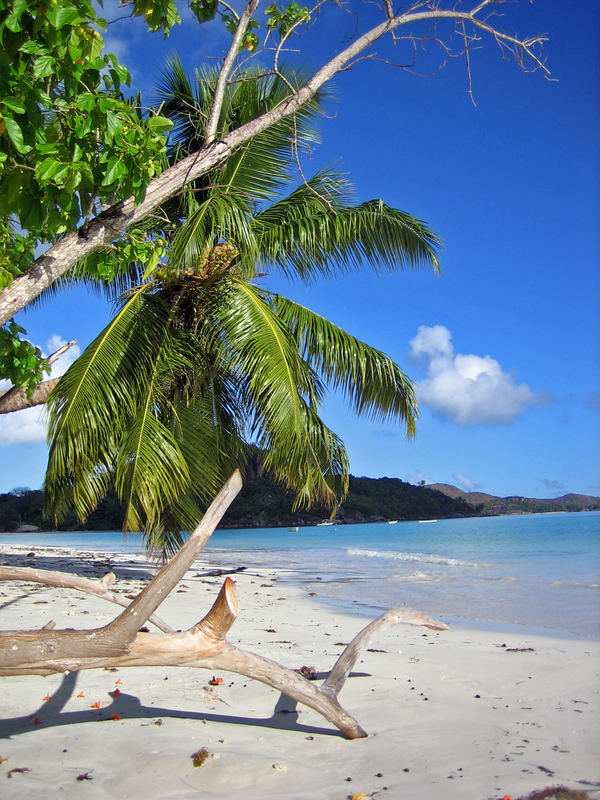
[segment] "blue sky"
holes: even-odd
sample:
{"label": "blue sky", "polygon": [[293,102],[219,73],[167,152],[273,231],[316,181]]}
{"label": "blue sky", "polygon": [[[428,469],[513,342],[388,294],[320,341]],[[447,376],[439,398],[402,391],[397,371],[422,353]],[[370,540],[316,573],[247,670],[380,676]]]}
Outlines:
{"label": "blue sky", "polygon": [[[443,241],[440,277],[424,271],[375,275],[367,270],[305,287],[272,274],[265,285],[293,297],[362,339],[390,354],[417,383],[421,412],[416,439],[407,442],[400,428],[354,417],[338,396],[329,399],[323,415],[348,446],[353,474],[450,483],[495,494],[552,497],[571,491],[600,496],[600,285],[597,274],[600,245],[600,62],[596,45],[600,37],[600,7],[595,0],[572,0],[567,9],[561,0],[537,0],[532,4],[507,5],[508,27],[529,34],[546,32],[550,38],[545,48],[554,81],[546,81],[540,73],[525,74],[502,57],[491,40],[470,55],[476,107],[469,100],[464,58],[452,59],[439,73],[423,78],[380,62],[362,62],[336,79],[328,117],[321,122],[323,144],[302,164],[306,175],[334,161],[351,175],[359,202],[376,197],[426,220]],[[110,26],[107,43],[132,70],[136,89],[149,90],[167,54],[175,49],[190,68],[219,53],[228,40],[219,27],[201,30],[187,18],[166,42],[124,21]],[[110,318],[109,306],[80,288],[51,298],[17,318],[32,340],[49,352],[56,341],[75,338],[82,349]],[[0,492],[19,486],[40,487],[45,467],[44,427],[34,410],[0,418]],[[318,67],[324,52],[354,28],[350,18],[324,17],[315,42],[306,39],[306,63]],[[440,59],[432,43],[419,67],[425,73]],[[362,11],[370,7],[354,0],[349,5]],[[404,57],[380,48],[382,57]],[[114,3],[104,3],[109,19]]]}

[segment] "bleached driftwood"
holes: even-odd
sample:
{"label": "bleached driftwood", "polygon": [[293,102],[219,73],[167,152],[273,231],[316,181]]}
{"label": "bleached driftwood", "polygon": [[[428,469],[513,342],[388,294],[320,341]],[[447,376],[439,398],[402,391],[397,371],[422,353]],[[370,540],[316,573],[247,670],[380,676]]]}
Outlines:
{"label": "bleached driftwood", "polygon": [[[204,546],[227,508],[241,488],[241,475],[236,471],[220,491],[192,535],[180,550],[116,619],[102,627],[88,630],[55,630],[52,620],[39,630],[4,631],[0,633],[0,676],[35,674],[41,675],[107,667],[162,666],[180,666],[227,670],[263,682],[320,713],[349,738],[359,738],[367,735],[354,718],[348,714],[338,702],[338,695],[359,654],[374,635],[390,625],[403,622],[436,630],[447,629],[444,624],[421,612],[401,609],[387,612],[366,626],[345,649],[320,688],[296,672],[266,658],[231,645],[225,638],[240,610],[233,579],[226,579],[210,611],[195,625],[183,632],[146,633],[139,630],[182,578]],[[110,574],[101,581],[91,581],[59,573],[8,567],[1,567],[0,579],[30,580],[39,583],[77,588],[122,604],[123,600],[109,592]]]}
{"label": "bleached driftwood", "polygon": [[[13,567],[0,565],[0,580],[15,580],[40,584],[62,588],[76,589],[85,593],[91,594],[124,607],[128,607],[132,601],[108,590],[114,582],[117,577],[111,572],[106,573],[101,579],[94,580],[63,572],[24,567]],[[166,633],[171,633],[175,630],[156,615],[151,615],[147,620]]]}

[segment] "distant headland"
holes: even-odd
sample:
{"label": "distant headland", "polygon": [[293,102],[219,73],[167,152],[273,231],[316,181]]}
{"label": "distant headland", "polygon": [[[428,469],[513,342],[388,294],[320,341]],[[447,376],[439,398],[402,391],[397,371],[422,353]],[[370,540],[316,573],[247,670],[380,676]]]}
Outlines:
{"label": "distant headland", "polygon": [[[539,499],[517,496],[501,497],[479,492],[465,492],[455,486],[441,483],[417,486],[395,478],[371,478],[351,476],[348,495],[334,517],[337,524],[438,519],[497,515],[600,510],[600,498],[579,494],[567,494],[553,499]],[[310,509],[293,510],[294,495],[264,475],[246,477],[244,488],[223,519],[220,528],[260,528],[317,525],[330,517],[330,510],[317,504]],[[43,492],[19,489],[0,495],[0,531],[8,532],[31,529],[48,530],[49,526],[42,513]],[[124,513],[117,498],[111,492],[83,524],[72,514],[67,516],[59,530],[120,530]]]}

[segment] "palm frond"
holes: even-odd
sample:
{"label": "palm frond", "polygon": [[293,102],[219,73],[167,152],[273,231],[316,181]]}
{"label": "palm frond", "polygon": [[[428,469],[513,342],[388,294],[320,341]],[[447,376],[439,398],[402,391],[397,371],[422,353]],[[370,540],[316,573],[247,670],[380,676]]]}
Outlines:
{"label": "palm frond", "polygon": [[47,507],[58,516],[68,497],[65,487],[70,485],[78,515],[84,519],[101,498],[107,487],[107,475],[113,473],[118,444],[130,420],[136,417],[140,399],[145,397],[149,377],[157,360],[156,355],[168,326],[169,308],[154,299],[144,296],[144,289],[139,289],[126,298],[119,312],[62,377],[49,398],[49,457],[45,488]]}
{"label": "palm frond", "polygon": [[169,253],[169,270],[176,272],[181,269],[191,268],[201,274],[204,261],[216,242],[225,241],[230,247],[243,249],[253,264],[258,256],[257,244],[249,220],[249,208],[246,199],[237,192],[221,193],[215,191],[208,194],[207,198],[193,211],[181,226],[173,240]]}
{"label": "palm frond", "polygon": [[354,268],[366,267],[376,270],[380,268],[391,270],[408,265],[413,268],[428,266],[439,269],[436,251],[439,245],[438,237],[422,222],[406,213],[388,206],[380,200],[369,201],[356,206],[348,205],[349,184],[333,170],[324,170],[316,175],[312,180],[296,189],[291,195],[258,214],[253,221],[261,251],[261,262],[265,267],[276,266],[289,275],[297,275],[304,281],[310,281],[320,276],[339,273]]}
{"label": "palm frond", "polygon": [[265,465],[287,486],[297,492],[298,502],[321,500],[330,504],[335,502],[347,481],[348,468],[347,457],[343,444],[318,416],[317,407],[306,401],[319,396],[319,388],[313,385],[314,373],[299,354],[297,345],[290,331],[269,305],[263,292],[243,281],[232,279],[221,307],[219,322],[224,335],[221,342],[223,368],[231,372],[239,384],[243,385],[252,414],[251,434],[259,448],[266,452]]}
{"label": "palm frond", "polygon": [[127,429],[120,441],[115,463],[115,486],[118,496],[125,501],[126,507],[123,531],[140,531],[154,528],[164,509],[173,504],[189,485],[189,475],[185,459],[172,434],[159,419],[153,406],[154,393],[149,386],[147,403],[139,409],[134,419],[128,424]]}
{"label": "palm frond", "polygon": [[271,304],[278,317],[295,338],[300,354],[327,382],[331,388],[340,390],[357,413],[378,421],[399,420],[405,424],[407,435],[414,436],[418,411],[414,388],[409,378],[389,356],[361,341],[319,315],[299,304],[280,296],[273,296]]}

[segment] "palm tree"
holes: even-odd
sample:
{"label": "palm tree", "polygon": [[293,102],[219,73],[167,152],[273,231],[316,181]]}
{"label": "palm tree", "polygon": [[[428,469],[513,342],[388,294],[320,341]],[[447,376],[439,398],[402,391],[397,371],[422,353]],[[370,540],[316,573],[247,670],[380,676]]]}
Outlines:
{"label": "palm tree", "polygon": [[[180,531],[192,529],[226,474],[246,460],[250,446],[260,448],[267,471],[295,491],[297,507],[318,500],[334,506],[347,492],[349,464],[343,443],[318,415],[327,387],[342,391],[357,413],[379,420],[396,419],[413,435],[417,410],[411,381],[387,355],[365,344],[312,311],[259,285],[259,279],[270,269],[308,281],[363,266],[373,269],[426,265],[437,269],[437,238],[422,222],[377,200],[352,206],[348,181],[333,169],[324,169],[285,196],[296,167],[291,155],[291,142],[316,140],[314,121],[324,98],[318,97],[300,113],[259,134],[217,170],[201,179],[163,209],[163,215],[146,222],[147,240],[167,243],[166,254],[151,270],[126,260],[112,281],[120,293],[116,315],[59,382],[50,399],[49,460],[45,486],[47,505],[58,521],[71,506],[84,519],[112,485],[125,505],[124,530],[144,530],[148,546],[168,554],[181,543]],[[214,90],[217,71],[197,72],[193,82],[176,59],[170,62],[158,90],[163,113],[174,121],[169,157],[173,161],[186,156],[202,137]],[[243,74],[229,90],[220,120],[221,133],[284,101],[296,77]],[[72,278],[85,278],[88,265],[82,264]]]}

